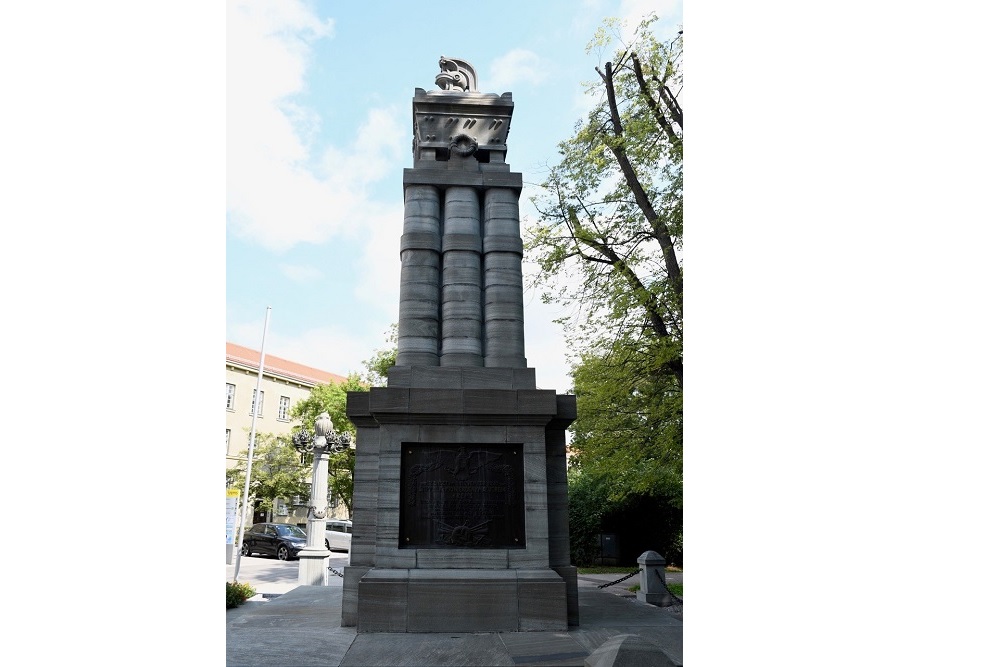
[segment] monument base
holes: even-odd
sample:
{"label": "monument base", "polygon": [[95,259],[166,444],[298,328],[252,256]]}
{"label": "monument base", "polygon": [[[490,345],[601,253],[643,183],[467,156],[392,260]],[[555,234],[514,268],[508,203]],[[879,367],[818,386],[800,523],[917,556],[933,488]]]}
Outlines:
{"label": "monument base", "polygon": [[559,631],[567,631],[567,587],[563,578],[550,569],[517,569],[497,570],[475,569],[400,569],[372,568],[360,578],[358,589],[357,632],[391,632],[392,633]]}

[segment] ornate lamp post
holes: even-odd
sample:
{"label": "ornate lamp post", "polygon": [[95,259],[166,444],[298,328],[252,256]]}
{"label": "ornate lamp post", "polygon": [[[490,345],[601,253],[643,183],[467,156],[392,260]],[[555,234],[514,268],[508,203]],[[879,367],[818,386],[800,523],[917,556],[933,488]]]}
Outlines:
{"label": "ornate lamp post", "polygon": [[351,445],[351,433],[338,433],[333,430],[333,423],[328,413],[323,411],[317,418],[314,425],[314,435],[310,436],[306,431],[301,431],[293,436],[293,442],[296,449],[303,453],[313,454],[312,483],[307,529],[307,546],[298,554],[299,562],[298,585],[328,585],[328,572],[327,567],[330,554],[325,545],[325,526],[327,501],[329,453],[342,451]]}

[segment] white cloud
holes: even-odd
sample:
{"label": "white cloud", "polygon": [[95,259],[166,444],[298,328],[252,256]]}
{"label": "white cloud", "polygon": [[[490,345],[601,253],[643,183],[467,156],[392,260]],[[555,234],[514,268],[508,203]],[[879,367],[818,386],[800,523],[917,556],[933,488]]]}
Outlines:
{"label": "white cloud", "polygon": [[276,356],[303,363],[321,370],[346,376],[350,372],[365,372],[361,362],[370,358],[374,352],[371,343],[372,336],[359,336],[349,320],[342,323],[299,332],[293,337],[268,335],[267,352]]}
{"label": "white cloud", "polygon": [[[349,150],[314,145],[321,121],[314,110],[295,104],[294,96],[305,91],[304,75],[309,63],[311,42],[332,34],[332,22],[322,22],[299,2],[239,3],[229,5],[227,38],[227,221],[234,234],[272,250],[283,251],[301,242],[320,243],[339,233],[350,233],[367,208],[366,187],[384,175],[406,142],[395,110],[371,110],[354,146]],[[312,156],[322,156],[316,164]]]}
{"label": "white cloud", "polygon": [[355,294],[373,308],[379,310],[384,320],[384,327],[398,320],[399,283],[400,279],[400,235],[402,230],[403,212],[402,203],[372,208],[365,220],[365,225],[368,235],[358,269],[359,278],[356,283]]}
{"label": "white cloud", "polygon": [[286,277],[295,282],[303,284],[307,284],[317,281],[323,276],[323,272],[317,268],[309,266],[301,266],[297,265],[281,264],[279,269]]}
{"label": "white cloud", "polygon": [[480,84],[480,91],[490,91],[503,92],[515,87],[522,87],[526,84],[537,85],[543,82],[548,78],[550,69],[549,65],[533,52],[525,49],[514,49],[490,63],[490,77],[485,86]]}
{"label": "white cloud", "polygon": [[622,18],[627,28],[626,34],[630,34],[648,14],[655,12],[660,19],[654,25],[654,31],[661,39],[667,36],[672,36],[676,31],[676,24],[681,18],[681,0],[622,0],[620,7],[615,15]]}

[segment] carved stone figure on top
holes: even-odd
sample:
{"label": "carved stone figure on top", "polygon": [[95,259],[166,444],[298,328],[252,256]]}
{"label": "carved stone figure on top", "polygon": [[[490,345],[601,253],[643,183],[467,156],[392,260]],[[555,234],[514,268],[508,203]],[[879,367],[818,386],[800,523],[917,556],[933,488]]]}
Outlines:
{"label": "carved stone figure on top", "polygon": [[441,71],[435,78],[435,84],[445,91],[462,92],[478,92],[477,76],[474,67],[465,60],[443,56],[438,60]]}

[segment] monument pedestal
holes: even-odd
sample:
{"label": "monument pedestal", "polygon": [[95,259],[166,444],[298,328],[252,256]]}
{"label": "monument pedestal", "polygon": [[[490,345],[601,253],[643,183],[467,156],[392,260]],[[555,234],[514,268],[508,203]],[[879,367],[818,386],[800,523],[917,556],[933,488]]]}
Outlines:
{"label": "monument pedestal", "polygon": [[357,626],[359,632],[559,631],[578,621],[575,568],[570,565],[566,497],[565,425],[575,419],[575,398],[533,388],[533,369],[440,368],[392,369],[389,378],[403,384],[407,378],[433,376],[438,385],[449,379],[454,388],[402,387],[373,388],[369,393],[348,393],[347,413],[357,426],[357,439],[351,564],[345,570],[342,623]]}

